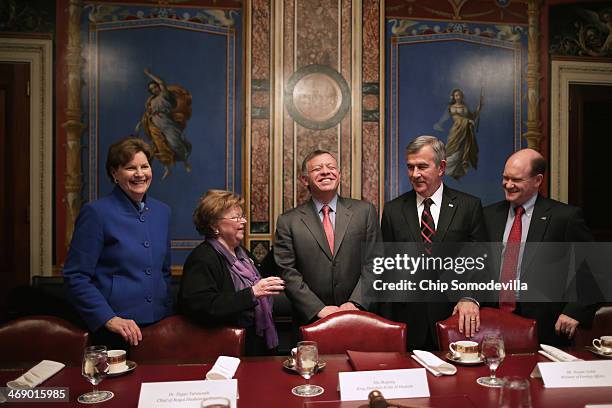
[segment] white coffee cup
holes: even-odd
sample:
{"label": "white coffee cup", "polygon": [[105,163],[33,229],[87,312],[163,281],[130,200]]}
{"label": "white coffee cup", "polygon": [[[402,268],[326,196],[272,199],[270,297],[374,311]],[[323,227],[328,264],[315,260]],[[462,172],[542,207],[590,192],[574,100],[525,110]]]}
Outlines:
{"label": "white coffee cup", "polygon": [[459,341],[450,343],[449,347],[454,357],[459,359],[463,361],[475,361],[479,360],[479,344],[473,341],[469,341]]}
{"label": "white coffee cup", "polygon": [[126,358],[126,350],[108,350],[107,355],[108,355],[109,369],[108,373],[113,374],[120,373],[128,369]]}
{"label": "white coffee cup", "polygon": [[604,354],[612,354],[612,336],[603,336],[601,337],[593,340],[592,344],[598,351]]}

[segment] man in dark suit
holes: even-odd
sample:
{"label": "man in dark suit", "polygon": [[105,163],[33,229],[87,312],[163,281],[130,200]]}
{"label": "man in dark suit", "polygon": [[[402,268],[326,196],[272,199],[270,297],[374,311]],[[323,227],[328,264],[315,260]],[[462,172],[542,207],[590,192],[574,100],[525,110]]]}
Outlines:
{"label": "man in dark suit", "polygon": [[[556,293],[558,288],[576,287],[575,279],[567,279],[569,265],[562,260],[570,251],[570,247],[560,248],[558,244],[537,248],[528,244],[514,254],[516,259],[512,260],[509,253],[512,249],[513,234],[517,243],[551,242],[557,243],[586,242],[594,240],[585,223],[581,209],[541,196],[538,192],[543,180],[547,164],[542,155],[533,149],[522,149],[511,155],[506,161],[502,183],[506,200],[487,206],[484,210],[486,228],[491,242],[503,242],[506,249],[497,259],[495,270],[499,272],[500,281],[516,279],[528,284],[528,293],[518,293],[500,294],[500,308],[537,320],[539,338],[542,343],[563,346],[569,343],[579,325],[590,325],[594,315],[596,305],[562,301],[563,293]],[[583,265],[575,276],[578,280],[588,277]],[[528,294],[535,292],[543,300],[539,302]],[[530,300],[521,302],[521,296]],[[504,277],[505,269],[508,276]],[[546,297],[549,301],[543,302]]]}
{"label": "man in dark suit", "polygon": [[370,264],[375,252],[375,243],[381,239],[377,213],[373,205],[364,201],[340,197],[337,192],[340,181],[340,173],[335,157],[328,151],[316,150],[306,156],[303,162],[300,182],[310,190],[311,200],[281,215],[277,221],[274,256],[286,283],[285,292],[292,303],[296,324],[304,324],[341,310],[368,309],[369,303],[363,292],[362,284],[367,273],[366,265]]}
{"label": "man in dark suit", "polygon": [[[414,189],[385,204],[381,225],[384,242],[423,242],[431,239],[432,244],[447,242],[487,242],[482,213],[482,205],[478,198],[452,189],[443,185],[442,180],[446,166],[444,144],[433,136],[419,136],[407,146],[406,155],[408,175]],[[464,297],[460,299],[454,307],[443,299],[421,302],[391,303],[386,311],[392,319],[406,322],[408,326],[408,348],[432,350],[437,348],[435,329],[435,323],[448,317],[452,314],[459,313],[460,331],[471,337],[479,328],[479,303],[473,298]],[[429,236],[428,230],[424,231],[422,221],[425,216],[434,222],[431,231],[433,235]]]}

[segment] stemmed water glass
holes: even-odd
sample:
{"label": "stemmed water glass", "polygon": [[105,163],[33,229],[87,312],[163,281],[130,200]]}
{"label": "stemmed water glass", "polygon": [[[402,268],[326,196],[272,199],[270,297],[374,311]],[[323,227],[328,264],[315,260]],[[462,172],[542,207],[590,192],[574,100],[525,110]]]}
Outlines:
{"label": "stemmed water glass", "polygon": [[321,394],[325,391],[322,387],[315,385],[308,384],[308,380],[315,373],[318,362],[318,354],[317,343],[313,341],[303,341],[298,343],[296,357],[296,369],[303,378],[307,380],[307,384],[297,386],[292,389],[292,393],[297,396],[306,397],[316,396]]}
{"label": "stemmed water glass", "polygon": [[487,335],[483,340],[481,346],[481,354],[484,361],[489,367],[491,375],[488,377],[481,377],[477,379],[477,383],[484,386],[493,387],[503,387],[503,380],[496,377],[496,370],[505,358],[505,350],[503,338],[499,335]]}
{"label": "stemmed water glass", "polygon": [[96,389],[98,384],[104,379],[108,371],[109,367],[107,352],[107,348],[104,346],[91,346],[85,348],[82,364],[82,374],[93,386],[93,391],[85,394],[78,397],[77,401],[81,403],[90,404],[103,402],[113,398],[114,394],[110,391],[99,391]]}

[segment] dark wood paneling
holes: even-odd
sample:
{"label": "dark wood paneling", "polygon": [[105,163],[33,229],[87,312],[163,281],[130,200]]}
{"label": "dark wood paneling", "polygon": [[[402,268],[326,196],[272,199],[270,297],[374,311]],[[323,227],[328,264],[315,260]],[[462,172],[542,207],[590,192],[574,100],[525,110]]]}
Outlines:
{"label": "dark wood paneling", "polygon": [[0,188],[2,222],[0,230],[0,318],[2,318],[6,309],[8,294],[12,288],[29,283],[29,238],[29,164],[29,132],[29,98],[27,91],[30,69],[29,64],[17,63],[1,63],[0,68]]}
{"label": "dark wood paneling", "polygon": [[612,139],[610,129],[610,114],[612,110],[612,86],[572,84],[570,88],[569,149],[570,153],[569,162],[569,203],[583,208],[587,224],[592,230],[597,240],[604,241],[612,241],[612,218],[609,214],[609,204],[606,198],[608,193],[607,176],[610,172],[609,161],[609,156],[612,149]]}

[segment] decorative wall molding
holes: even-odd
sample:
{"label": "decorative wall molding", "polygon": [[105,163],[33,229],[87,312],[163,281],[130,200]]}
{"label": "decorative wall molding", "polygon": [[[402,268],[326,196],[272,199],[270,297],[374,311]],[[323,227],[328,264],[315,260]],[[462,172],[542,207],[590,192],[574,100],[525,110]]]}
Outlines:
{"label": "decorative wall molding", "polygon": [[53,204],[52,200],[53,174],[52,166],[53,140],[52,128],[53,124],[52,83],[52,40],[25,38],[0,38],[0,62],[22,62],[30,65],[30,205],[30,276],[39,275],[52,275],[52,214]]}
{"label": "decorative wall molding", "polygon": [[66,212],[65,225],[66,231],[64,244],[67,249],[72,239],[75,223],[82,204],[81,192],[83,185],[83,173],[81,159],[82,148],[81,139],[82,132],[85,127],[81,120],[82,113],[81,98],[81,74],[82,64],[81,49],[80,20],[82,9],[81,0],[70,0],[68,11],[68,37],[65,61],[67,72],[66,86],[67,102],[65,113],[66,120],[62,125],[66,132],[65,200]]}
{"label": "decorative wall molding", "polygon": [[551,105],[550,174],[550,197],[557,200],[568,203],[569,150],[569,86],[573,84],[602,85],[612,85],[612,63],[581,61],[553,60],[551,66]]}
{"label": "decorative wall molding", "polygon": [[539,89],[540,77],[539,73],[540,69],[539,40],[540,33],[539,28],[539,6],[535,0],[530,0],[528,4],[528,55],[527,78],[527,130],[523,135],[527,142],[530,149],[540,150],[542,134],[541,130],[540,111],[540,93]]}

